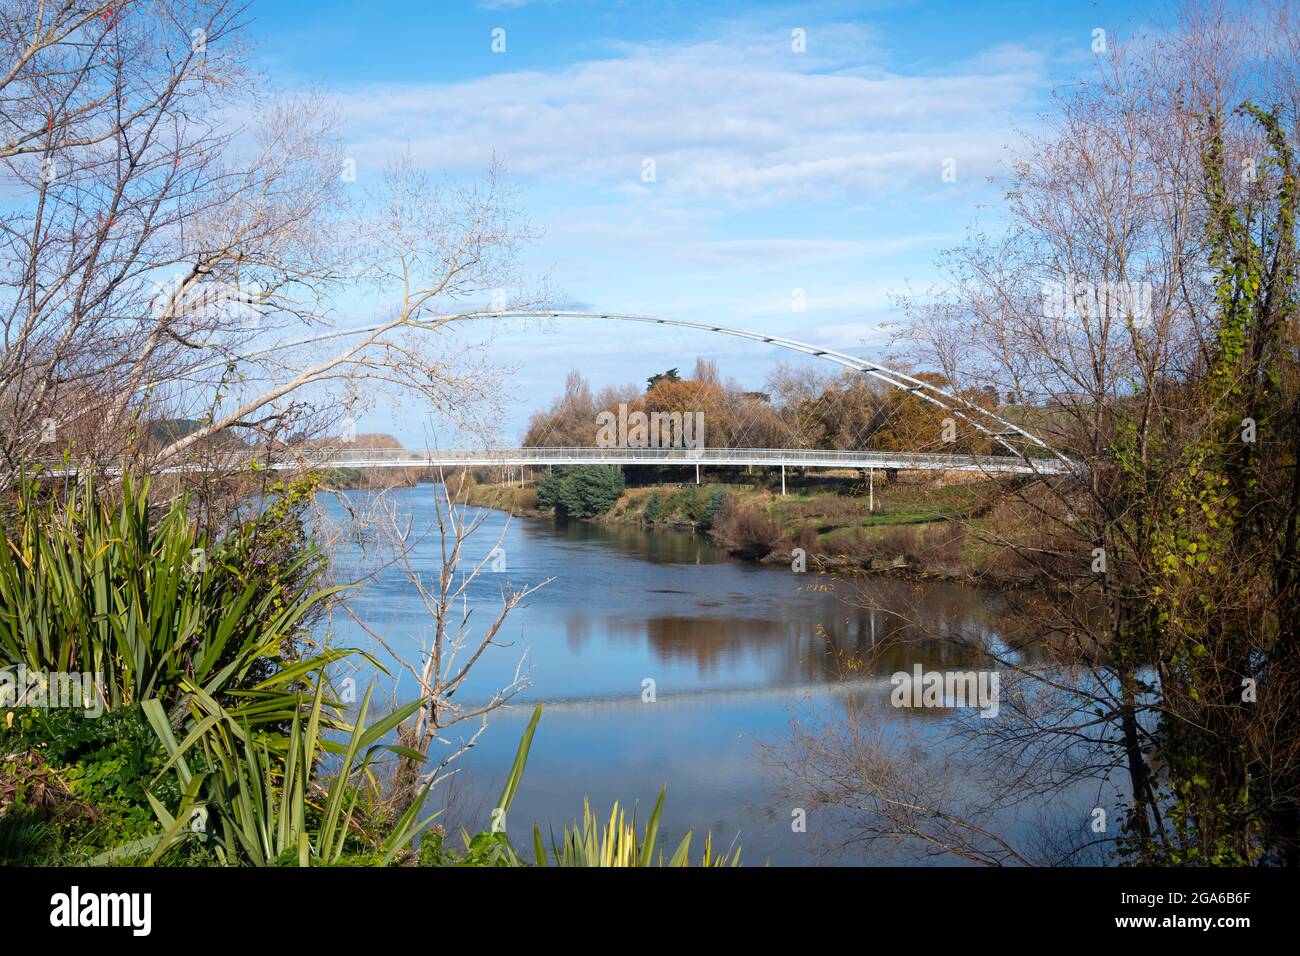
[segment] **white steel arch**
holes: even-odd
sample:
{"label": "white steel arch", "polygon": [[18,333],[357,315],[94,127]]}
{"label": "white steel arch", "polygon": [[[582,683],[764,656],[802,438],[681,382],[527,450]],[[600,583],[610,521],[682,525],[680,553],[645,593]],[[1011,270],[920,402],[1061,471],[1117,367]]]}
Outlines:
{"label": "white steel arch", "polygon": [[[563,310],[507,310],[477,311],[440,316],[427,321],[409,320],[405,327],[436,329],[453,322],[512,319],[552,319],[563,318],[594,319],[671,326],[721,334],[767,344],[819,358],[868,375],[894,387],[918,396],[955,416],[997,442],[1011,454],[1027,460],[1046,457],[1056,459],[1066,471],[1073,472],[1080,468],[1077,464],[1022,427],[968,400],[920,379],[870,360],[788,338],[715,324],[628,313]],[[304,345],[378,331],[391,323],[377,323],[316,334],[212,362],[195,369],[195,373],[226,366],[231,361],[246,360]],[[1030,457],[1029,451],[1034,448],[1045,454]],[[1022,441],[1020,448],[1011,441]]]}

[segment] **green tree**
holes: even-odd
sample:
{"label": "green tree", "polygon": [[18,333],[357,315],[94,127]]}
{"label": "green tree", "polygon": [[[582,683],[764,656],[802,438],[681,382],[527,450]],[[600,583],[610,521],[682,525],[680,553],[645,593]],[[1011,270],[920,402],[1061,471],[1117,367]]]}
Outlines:
{"label": "green tree", "polygon": [[558,516],[582,518],[598,516],[607,512],[625,491],[625,482],[621,470],[613,466],[603,465],[582,465],[557,469],[546,475],[538,486],[538,506],[544,509],[554,509]]}
{"label": "green tree", "polygon": [[647,379],[647,391],[653,390],[661,381],[666,382],[680,382],[681,378],[677,367],[673,367],[662,373],[658,373],[651,376]]}
{"label": "green tree", "polygon": [[726,509],[729,497],[726,489],[721,487],[715,487],[710,490],[705,503],[701,524],[703,528],[711,528]]}

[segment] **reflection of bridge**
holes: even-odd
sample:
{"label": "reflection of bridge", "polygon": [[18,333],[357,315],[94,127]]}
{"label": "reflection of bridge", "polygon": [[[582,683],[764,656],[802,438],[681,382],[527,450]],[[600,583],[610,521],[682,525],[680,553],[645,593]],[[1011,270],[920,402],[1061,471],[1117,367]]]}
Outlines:
{"label": "reflection of bridge", "polygon": [[305,465],[330,468],[459,467],[590,464],[645,465],[785,466],[799,468],[882,470],[925,470],[1025,474],[1061,474],[1069,471],[1059,460],[1001,456],[980,456],[881,451],[848,451],[812,449],[540,447],[468,450],[334,447],[311,450],[298,460],[270,465],[274,468],[296,468]]}

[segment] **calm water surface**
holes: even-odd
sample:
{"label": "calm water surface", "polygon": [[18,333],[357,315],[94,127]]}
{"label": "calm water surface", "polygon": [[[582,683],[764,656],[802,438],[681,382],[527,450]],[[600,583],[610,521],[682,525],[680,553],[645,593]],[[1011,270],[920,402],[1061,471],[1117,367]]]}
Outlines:
{"label": "calm water surface", "polygon": [[[504,569],[479,576],[469,587],[470,623],[480,634],[499,611],[501,589],[552,580],[511,613],[497,641],[477,663],[459,699],[478,702],[511,681],[522,659],[531,685],[507,709],[496,713],[475,748],[459,762],[464,772],[438,799],[451,803],[445,821],[474,830],[485,826],[534,702],[546,704],[521,788],[506,825],[517,846],[530,846],[533,820],[556,831],[579,815],[586,795],[599,817],[616,801],[649,810],[663,785],[668,787],[663,829],[670,840],[694,829],[696,854],[707,829],[721,845],[740,844],[745,863],[864,862],[853,852],[826,857],[842,823],[813,815],[806,834],[791,832],[791,801],[760,752],[779,754],[790,722],[844,710],[847,695],[887,700],[888,674],[921,660],[927,668],[944,667],[943,651],[935,644],[928,656],[913,647],[886,659],[879,672],[845,685],[835,665],[836,653],[887,640],[903,626],[891,614],[849,607],[829,594],[810,588],[813,576],[732,560],[704,537],[682,532],[567,524],[490,512],[463,550],[466,568],[501,546]],[[432,629],[430,616],[403,569],[388,566],[352,602],[356,613],[398,653],[414,663]],[[871,584],[884,608],[894,601],[926,616],[929,628],[993,628],[1000,598],[961,587],[882,580]],[[433,584],[439,569],[440,541],[432,526],[436,485],[388,492],[388,499],[423,538],[411,553],[412,566]],[[342,580],[373,569],[384,555],[378,541],[363,537],[340,546],[335,566]],[[336,618],[332,640],[340,644],[375,648],[354,623]],[[934,712],[883,709],[881,720],[934,722]],[[397,700],[413,698],[416,684],[395,671]],[[344,508],[331,496],[325,508],[341,522]],[[655,702],[642,700],[647,681],[654,681]]]}

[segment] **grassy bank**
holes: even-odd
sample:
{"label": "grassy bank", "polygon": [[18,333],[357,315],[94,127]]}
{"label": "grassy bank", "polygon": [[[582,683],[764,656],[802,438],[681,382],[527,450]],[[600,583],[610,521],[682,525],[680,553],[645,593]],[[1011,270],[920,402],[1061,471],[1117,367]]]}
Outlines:
{"label": "grassy bank", "polygon": [[537,506],[537,491],[532,483],[523,486],[500,484],[475,484],[467,482],[463,490],[463,499],[473,506],[497,509],[519,516],[538,516],[544,513]]}
{"label": "grassy bank", "polygon": [[[873,496],[857,479],[828,477],[799,483],[789,481],[786,496],[768,480],[662,484],[628,488],[597,522],[708,533],[737,557],[773,563],[791,563],[802,552],[811,568],[906,573],[949,579],[979,578],[1014,584],[1024,579],[1023,570],[1012,566],[1005,551],[981,539],[998,528],[997,516],[987,514],[985,483],[968,481],[937,483],[877,478]],[[466,497],[470,504],[504,510],[517,515],[540,515],[534,486],[482,483],[466,486]]]}

